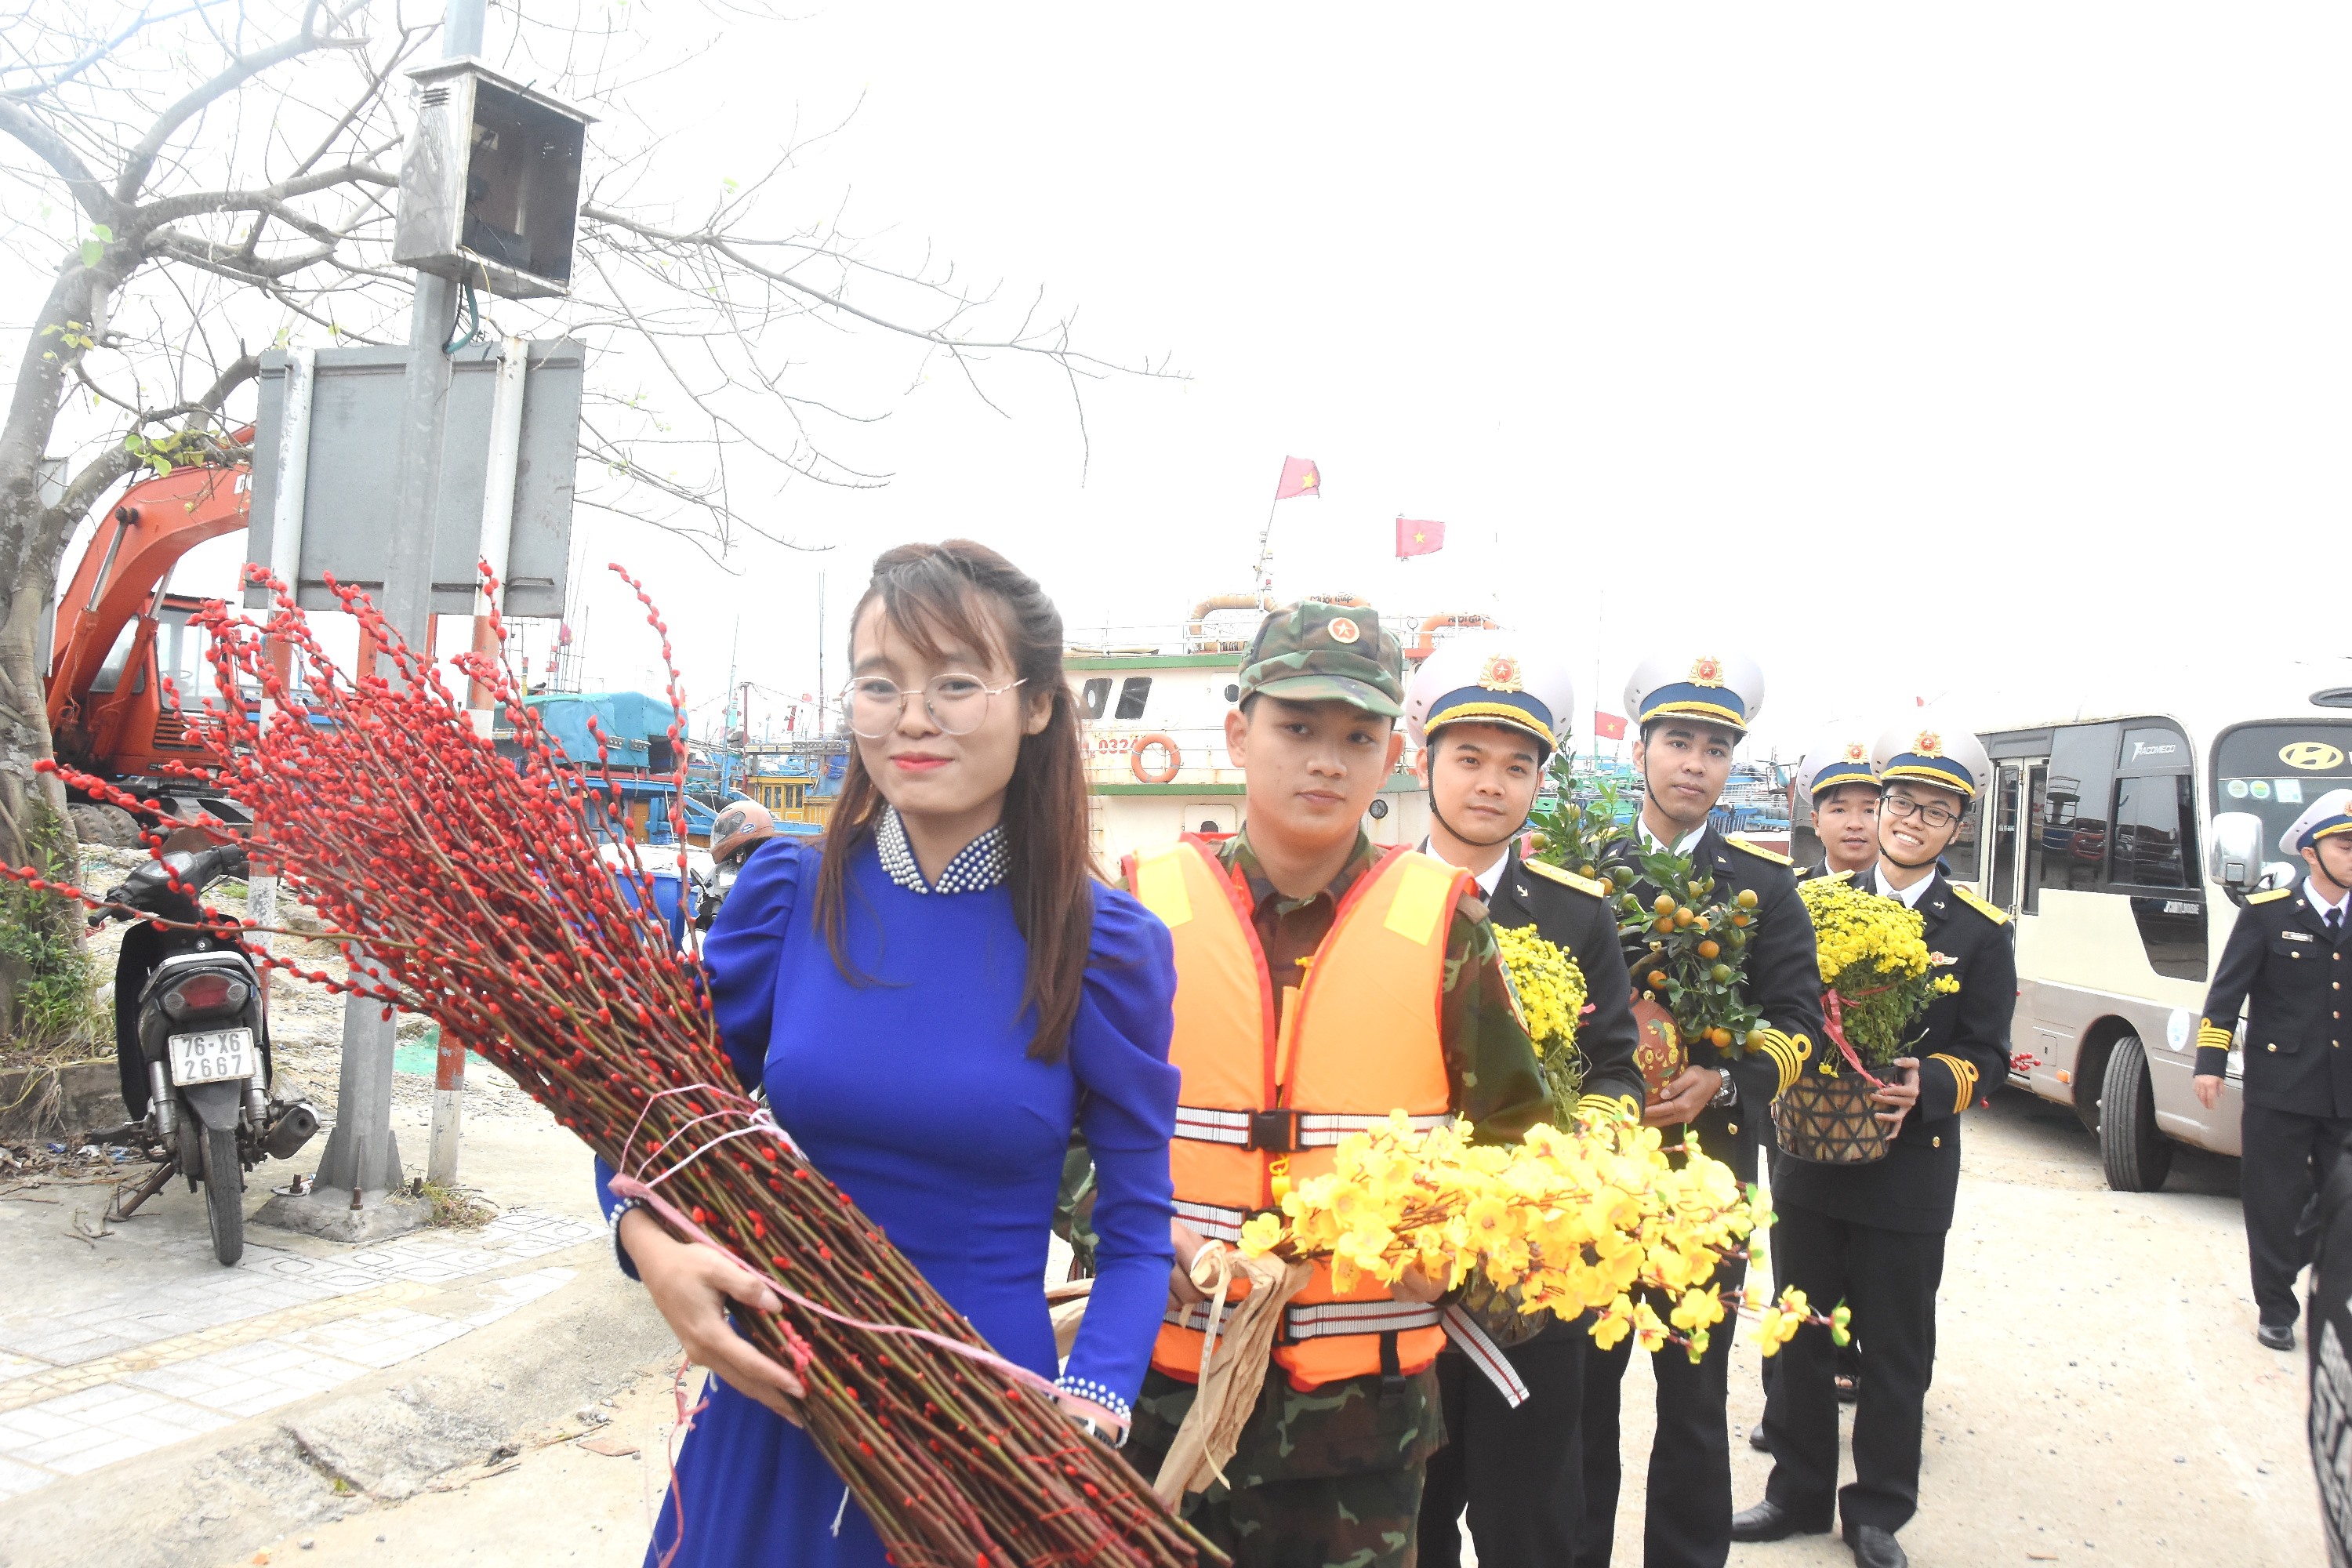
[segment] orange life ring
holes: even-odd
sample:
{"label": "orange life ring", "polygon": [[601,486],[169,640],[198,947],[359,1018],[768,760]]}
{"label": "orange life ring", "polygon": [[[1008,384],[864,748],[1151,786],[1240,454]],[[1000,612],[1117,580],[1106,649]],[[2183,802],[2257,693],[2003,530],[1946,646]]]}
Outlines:
{"label": "orange life ring", "polygon": [[[1130,746],[1130,766],[1137,782],[1149,784],[1164,784],[1175,779],[1181,766],[1181,752],[1171,736],[1156,732],[1139,737]],[[1167,758],[1165,767],[1155,772],[1147,770],[1144,761],[1145,751],[1156,745],[1164,749]]]}
{"label": "orange life ring", "polygon": [[1497,624],[1484,614],[1432,615],[1422,622],[1416,639],[1406,647],[1406,656],[1409,660],[1418,662],[1430,658],[1435,649],[1434,631],[1444,627],[1495,629]]}

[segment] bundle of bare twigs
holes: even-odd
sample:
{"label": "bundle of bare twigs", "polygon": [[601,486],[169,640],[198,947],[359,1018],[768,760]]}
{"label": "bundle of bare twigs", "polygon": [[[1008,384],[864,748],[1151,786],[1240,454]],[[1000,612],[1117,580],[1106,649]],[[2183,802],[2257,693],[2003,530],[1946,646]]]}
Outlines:
{"label": "bundle of bare twigs", "polygon": [[[394,676],[348,678],[329,660],[283,585],[257,574],[275,593],[277,609],[261,623],[215,602],[194,617],[209,635],[215,695],[205,700],[210,782],[254,809],[267,837],[242,836],[347,942],[381,964],[384,984],[357,966],[345,980],[263,951],[259,929],[222,916],[219,923],[273,967],[425,1014],[502,1068],[614,1167],[656,1190],[678,1219],[761,1274],[787,1300],[780,1315],[740,1314],[751,1341],[805,1381],[807,1429],[850,1487],[899,1565],[1174,1564],[1217,1558],[1108,1447],[1080,1431],[1038,1381],[986,1354],[977,1332],[734,1086],[696,964],[680,956],[655,918],[652,883],[632,849],[619,881],[598,859],[597,842],[620,837],[617,795],[567,768],[501,660],[464,655],[459,666],[489,687],[513,733],[508,755],[474,730],[465,706],[358,592],[335,589],[389,658]],[[96,779],[65,774],[94,797],[152,814],[153,809]],[[23,868],[11,875],[94,904],[100,900]],[[683,741],[683,697],[672,668],[673,739]],[[289,675],[272,668],[271,639],[292,651]],[[238,693],[240,685],[269,699],[258,718]],[[638,589],[669,661],[667,628]]]}

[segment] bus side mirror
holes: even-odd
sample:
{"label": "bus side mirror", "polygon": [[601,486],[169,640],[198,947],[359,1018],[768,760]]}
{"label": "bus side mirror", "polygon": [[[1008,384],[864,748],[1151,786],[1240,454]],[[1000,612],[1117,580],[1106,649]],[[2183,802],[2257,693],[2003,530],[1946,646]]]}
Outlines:
{"label": "bus side mirror", "polygon": [[2261,817],[2250,813],[2233,812],[2215,814],[2210,822],[2209,868],[2212,879],[2231,892],[2242,895],[2255,890],[2263,878],[2263,826]]}

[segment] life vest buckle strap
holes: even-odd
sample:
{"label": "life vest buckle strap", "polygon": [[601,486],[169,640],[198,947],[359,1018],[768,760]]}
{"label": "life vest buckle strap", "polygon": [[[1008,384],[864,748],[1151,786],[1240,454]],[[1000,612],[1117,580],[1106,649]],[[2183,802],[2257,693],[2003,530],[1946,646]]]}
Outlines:
{"label": "life vest buckle strap", "polygon": [[1300,1150],[1299,1136],[1300,1113],[1295,1110],[1278,1109],[1250,1112],[1249,1148],[1259,1152],[1286,1153]]}

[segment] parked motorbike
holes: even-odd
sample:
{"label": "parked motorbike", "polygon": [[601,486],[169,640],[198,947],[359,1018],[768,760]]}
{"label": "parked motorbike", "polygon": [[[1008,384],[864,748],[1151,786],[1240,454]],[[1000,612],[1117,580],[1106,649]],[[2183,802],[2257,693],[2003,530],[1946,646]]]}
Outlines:
{"label": "parked motorbike", "polygon": [[106,898],[120,908],[98,911],[89,921],[137,921],[125,933],[115,970],[115,1031],[123,1104],[131,1121],[118,1135],[143,1142],[160,1163],[134,1194],[115,1207],[125,1217],[176,1173],[205,1191],[208,1225],[215,1256],[224,1266],[237,1262],[243,1247],[245,1173],[266,1157],[291,1158],[319,1129],[317,1111],[303,1100],[271,1101],[268,1092],[273,1076],[263,990],[254,963],[236,943],[195,931],[151,924],[130,910],[182,922],[200,922],[202,893],[225,877],[246,875],[247,856],[235,845],[175,850],[138,868]]}
{"label": "parked motorbike", "polygon": [[758,847],[780,832],[771,813],[757,803],[740,800],[728,804],[715,817],[709,837],[710,866],[708,871],[695,870],[695,926],[698,931],[708,932],[742,868]]}

